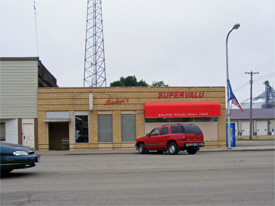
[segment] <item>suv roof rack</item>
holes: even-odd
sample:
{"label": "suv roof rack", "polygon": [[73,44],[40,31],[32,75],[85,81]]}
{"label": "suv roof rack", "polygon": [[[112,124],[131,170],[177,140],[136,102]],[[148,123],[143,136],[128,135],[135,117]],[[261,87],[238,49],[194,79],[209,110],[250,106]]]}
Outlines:
{"label": "suv roof rack", "polygon": [[183,123],[175,123],[173,124],[166,124],[161,126],[161,127],[165,126],[178,125],[191,125],[193,124]]}

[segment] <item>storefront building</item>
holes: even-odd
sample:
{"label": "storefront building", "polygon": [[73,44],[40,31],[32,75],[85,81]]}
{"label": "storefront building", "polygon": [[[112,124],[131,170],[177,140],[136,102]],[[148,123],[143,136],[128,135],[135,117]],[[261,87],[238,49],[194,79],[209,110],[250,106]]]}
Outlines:
{"label": "storefront building", "polygon": [[203,132],[206,147],[226,147],[226,121],[225,98],[225,87],[124,87],[107,87],[105,88],[38,88],[38,150],[42,151],[68,149],[71,150],[111,150],[134,149],[135,140],[149,132],[155,127],[166,124],[183,123],[194,124],[200,127]]}
{"label": "storefront building", "polygon": [[18,144],[34,149],[38,148],[37,141],[38,143],[38,127],[37,100],[38,88],[43,87],[57,87],[57,82],[55,78],[47,69],[37,57],[0,57],[0,141],[11,143]]}

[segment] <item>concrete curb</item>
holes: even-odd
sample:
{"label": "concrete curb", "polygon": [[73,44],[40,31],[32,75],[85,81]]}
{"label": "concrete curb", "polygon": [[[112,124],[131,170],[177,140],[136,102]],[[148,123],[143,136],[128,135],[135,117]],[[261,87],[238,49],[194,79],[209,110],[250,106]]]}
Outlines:
{"label": "concrete curb", "polygon": [[221,151],[219,152],[235,151],[260,151],[275,150],[275,146],[262,146],[260,147],[239,147],[223,148],[203,148],[199,151],[204,152],[216,152]]}

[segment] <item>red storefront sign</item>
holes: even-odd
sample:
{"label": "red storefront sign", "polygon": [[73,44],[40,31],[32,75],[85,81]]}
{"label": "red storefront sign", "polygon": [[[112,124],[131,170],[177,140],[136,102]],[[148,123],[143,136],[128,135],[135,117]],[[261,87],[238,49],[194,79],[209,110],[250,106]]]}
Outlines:
{"label": "red storefront sign", "polygon": [[195,102],[191,103],[187,102],[189,103],[145,103],[145,118],[164,118],[185,117],[215,117],[220,116],[220,103],[218,102]]}
{"label": "red storefront sign", "polygon": [[204,92],[159,92],[158,94],[158,98],[203,98],[204,96]]}

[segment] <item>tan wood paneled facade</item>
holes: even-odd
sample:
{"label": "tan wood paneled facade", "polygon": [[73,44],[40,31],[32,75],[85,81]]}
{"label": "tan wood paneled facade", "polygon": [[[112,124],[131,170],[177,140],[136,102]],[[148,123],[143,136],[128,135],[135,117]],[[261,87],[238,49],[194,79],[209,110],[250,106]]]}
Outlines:
{"label": "tan wood paneled facade", "polygon": [[[64,111],[68,112],[68,129],[70,130],[63,133],[69,135],[69,150],[89,150],[112,149],[134,149],[135,142],[123,142],[121,138],[121,114],[135,114],[136,120],[136,139],[145,135],[145,126],[144,103],[162,103],[193,102],[220,102],[221,115],[217,119],[217,141],[206,141],[206,146],[211,147],[226,146],[226,125],[225,94],[225,87],[169,87],[165,88],[153,87],[149,88],[145,87],[117,87],[108,87],[104,88],[38,88],[38,149],[41,151],[46,151],[50,149],[49,125],[53,123],[45,121],[48,112],[59,112]],[[89,141],[86,143],[77,143],[75,139],[75,112],[87,112],[88,118]],[[112,142],[98,142],[98,114],[112,114]],[[89,96],[90,92],[94,95],[93,100],[93,111],[89,111]]]}

